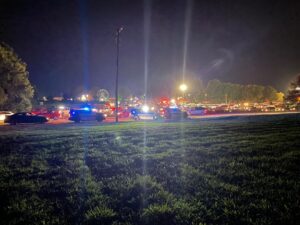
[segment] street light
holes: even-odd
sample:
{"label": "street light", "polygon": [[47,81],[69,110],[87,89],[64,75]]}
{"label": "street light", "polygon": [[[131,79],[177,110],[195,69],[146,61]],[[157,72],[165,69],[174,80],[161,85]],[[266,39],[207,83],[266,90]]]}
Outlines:
{"label": "street light", "polygon": [[87,101],[88,99],[88,95],[87,94],[83,94],[82,96],[81,94],[81,98],[80,96],[81,101]]}
{"label": "street light", "polygon": [[184,83],[179,86],[180,91],[182,91],[184,93],[187,89],[188,88],[186,84],[185,85]]}
{"label": "street light", "polygon": [[124,27],[119,27],[121,28],[118,28],[116,32],[117,47],[117,51],[116,68],[116,82],[115,97],[116,95],[115,100],[115,121],[117,124],[118,120],[118,81],[119,77],[118,79],[119,73],[118,75],[119,71],[119,41],[120,33],[122,32],[123,28]]}

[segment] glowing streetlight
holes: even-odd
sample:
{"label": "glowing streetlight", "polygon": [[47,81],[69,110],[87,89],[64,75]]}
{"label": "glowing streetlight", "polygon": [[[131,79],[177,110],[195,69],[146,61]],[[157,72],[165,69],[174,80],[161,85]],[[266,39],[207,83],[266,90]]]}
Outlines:
{"label": "glowing streetlight", "polygon": [[83,94],[80,98],[82,102],[83,101],[87,101],[88,95]]}
{"label": "glowing streetlight", "polygon": [[179,87],[180,91],[182,91],[184,93],[187,89],[188,88],[186,84],[181,84]]}

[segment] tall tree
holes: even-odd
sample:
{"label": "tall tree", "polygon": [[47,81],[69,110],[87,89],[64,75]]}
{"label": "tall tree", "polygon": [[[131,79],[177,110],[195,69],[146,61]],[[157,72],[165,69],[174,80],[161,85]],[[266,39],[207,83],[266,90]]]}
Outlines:
{"label": "tall tree", "polygon": [[277,92],[276,95],[276,100],[277,102],[281,102],[281,104],[284,100],[284,93],[280,92]]}
{"label": "tall tree", "polygon": [[300,76],[299,74],[295,81],[290,84],[290,86],[286,99],[288,101],[295,104],[296,103],[300,103]]}
{"label": "tall tree", "polygon": [[193,77],[189,79],[189,83],[188,85],[189,87],[189,91],[188,91],[191,95],[190,100],[192,100],[194,102],[200,102],[205,100],[205,90],[203,82],[200,78],[196,77]]}
{"label": "tall tree", "polygon": [[272,88],[274,87],[268,86],[264,88],[264,100],[269,101],[276,101],[277,99],[277,93],[276,89]]}
{"label": "tall tree", "polygon": [[206,89],[206,93],[208,100],[214,103],[217,103],[221,101],[220,99],[222,94],[222,82],[216,79],[212,80],[210,80],[207,85]]}
{"label": "tall tree", "polygon": [[4,43],[0,43],[0,97],[0,109],[4,110],[19,111],[26,111],[30,110],[32,106],[31,102],[34,92],[34,90],[28,78],[27,66],[8,45]]}

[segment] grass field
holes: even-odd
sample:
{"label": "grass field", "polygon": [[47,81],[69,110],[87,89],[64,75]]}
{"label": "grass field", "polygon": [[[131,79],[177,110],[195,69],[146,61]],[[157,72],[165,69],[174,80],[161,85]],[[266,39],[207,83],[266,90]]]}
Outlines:
{"label": "grass field", "polygon": [[300,216],[300,114],[295,115],[243,117],[237,117],[181,123],[128,123],[102,126],[90,125],[30,126],[2,127],[0,131],[0,218],[1,224],[157,224],[258,224],[298,224]]}

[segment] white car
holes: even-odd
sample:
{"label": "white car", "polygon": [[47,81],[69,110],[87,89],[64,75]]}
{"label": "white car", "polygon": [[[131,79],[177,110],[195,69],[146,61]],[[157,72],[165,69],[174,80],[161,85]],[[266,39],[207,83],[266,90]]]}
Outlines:
{"label": "white car", "polygon": [[0,122],[3,122],[7,116],[13,115],[13,113],[9,111],[0,111]]}
{"label": "white car", "polygon": [[189,109],[188,108],[187,112],[189,116],[193,116],[202,115],[206,114],[207,111],[206,108],[202,107],[193,107]]}
{"label": "white car", "polygon": [[150,112],[147,110],[132,109],[130,113],[131,113],[132,118],[135,120],[154,120],[158,119],[158,117],[156,113],[154,112]]}

